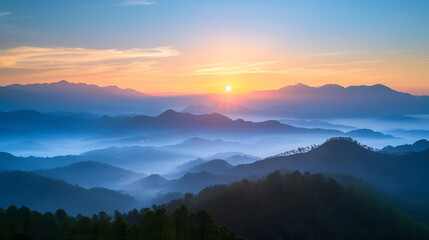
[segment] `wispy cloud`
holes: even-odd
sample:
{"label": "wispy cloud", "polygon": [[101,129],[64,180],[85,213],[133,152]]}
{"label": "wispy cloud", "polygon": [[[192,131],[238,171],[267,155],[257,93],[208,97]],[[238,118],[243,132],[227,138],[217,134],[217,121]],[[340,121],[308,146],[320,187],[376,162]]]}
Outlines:
{"label": "wispy cloud", "polygon": [[205,65],[197,65],[192,68],[189,75],[223,75],[244,74],[267,73],[276,73],[283,70],[278,68],[280,61],[260,61],[262,62],[242,63],[231,65],[221,63]]}
{"label": "wispy cloud", "polygon": [[10,12],[6,11],[0,11],[0,17],[6,16],[12,14]]}
{"label": "wispy cloud", "polygon": [[124,50],[114,49],[103,49],[65,48],[18,47],[13,49],[0,50],[0,72],[15,71],[20,77],[47,78],[74,78],[82,76],[113,77],[122,78],[131,75],[151,74],[159,72],[157,65],[161,59],[179,55],[179,52],[170,47],[163,47],[143,49],[128,49]]}
{"label": "wispy cloud", "polygon": [[169,47],[163,47],[143,49],[138,48],[125,50],[111,49],[104,49],[98,50],[94,49],[74,48],[52,48],[30,47],[19,47],[0,51],[0,67],[7,68],[27,68],[38,69],[63,68],[68,66],[89,65],[96,65],[100,63],[117,62],[130,62],[141,61],[150,58],[162,58],[179,55],[179,52]]}
{"label": "wispy cloud", "polygon": [[139,6],[150,5],[155,4],[155,2],[145,1],[141,1],[138,0],[134,1],[128,1],[124,2],[121,4],[119,5],[124,6]]}

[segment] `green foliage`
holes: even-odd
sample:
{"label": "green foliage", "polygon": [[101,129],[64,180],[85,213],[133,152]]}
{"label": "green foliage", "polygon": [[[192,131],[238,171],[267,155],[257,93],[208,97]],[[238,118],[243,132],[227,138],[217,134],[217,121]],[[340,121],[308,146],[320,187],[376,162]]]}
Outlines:
{"label": "green foliage", "polygon": [[207,209],[216,219],[220,223],[225,224],[239,234],[254,239],[350,239],[429,239],[429,230],[426,226],[417,223],[391,206],[381,202],[376,197],[369,197],[351,187],[344,187],[331,178],[326,178],[320,174],[302,174],[295,172],[284,175],[276,172],[267,176],[265,180],[251,182],[246,180],[228,185],[221,185],[206,188],[197,195],[188,195],[183,201],[172,201],[166,209],[171,209],[180,204],[186,204],[190,210]]}
{"label": "green foliage", "polygon": [[167,215],[166,208],[144,209],[139,211],[135,209],[125,214],[116,211],[113,219],[104,212],[98,214],[94,214],[91,218],[79,214],[75,217],[69,217],[64,210],[60,209],[53,214],[49,212],[43,214],[30,210],[25,207],[17,208],[11,205],[7,210],[0,209],[0,239],[26,239],[67,240],[82,239],[95,240],[99,239],[126,240],[137,240],[141,239],[148,240],[212,240],[230,240],[239,239],[231,230],[224,226],[220,226],[215,223],[213,218],[207,211],[198,211],[191,214],[186,207],[182,205],[174,211],[173,215]]}

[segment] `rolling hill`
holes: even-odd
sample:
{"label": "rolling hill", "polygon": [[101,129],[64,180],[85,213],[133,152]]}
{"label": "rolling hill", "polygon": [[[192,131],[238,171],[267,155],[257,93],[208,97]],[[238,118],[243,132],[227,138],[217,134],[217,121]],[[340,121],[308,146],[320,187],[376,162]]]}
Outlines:
{"label": "rolling hill", "polygon": [[68,166],[51,169],[32,171],[36,174],[50,178],[62,180],[70,184],[88,188],[101,187],[111,189],[118,189],[122,186],[145,176],[144,174],[139,173],[132,171],[123,169],[102,163],[89,161],[85,161],[72,164]]}
{"label": "rolling hill", "polygon": [[103,211],[112,213],[116,210],[129,210],[138,205],[137,201],[132,197],[110,190],[99,188],[87,189],[71,185],[63,181],[40,176],[34,173],[23,172],[19,171],[9,171],[0,173],[0,206],[5,209],[11,205],[32,207],[32,209],[43,212],[48,211],[53,212],[61,208],[74,215],[80,213],[89,215]]}

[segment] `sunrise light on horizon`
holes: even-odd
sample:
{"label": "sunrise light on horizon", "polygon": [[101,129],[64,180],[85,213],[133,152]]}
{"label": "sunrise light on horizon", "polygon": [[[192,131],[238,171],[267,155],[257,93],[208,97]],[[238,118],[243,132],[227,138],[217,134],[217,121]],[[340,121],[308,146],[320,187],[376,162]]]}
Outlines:
{"label": "sunrise light on horizon", "polygon": [[315,86],[334,83],[342,86],[383,84],[397,90],[420,95],[429,94],[429,31],[424,23],[429,21],[429,4],[424,1],[337,1],[331,4],[324,4],[318,1],[305,1],[301,2],[268,0],[264,1],[191,1],[184,3],[168,0],[137,4],[122,0],[96,1],[28,1],[24,4],[15,4],[15,1],[5,0],[0,7],[0,44],[0,63],[1,85],[57,82],[61,80],[77,83],[81,82],[103,86],[115,85],[124,88],[130,88],[149,94],[154,93],[175,92],[180,94],[207,93],[221,93],[227,81],[234,84],[234,93],[243,93],[255,90],[275,89],[299,83]]}

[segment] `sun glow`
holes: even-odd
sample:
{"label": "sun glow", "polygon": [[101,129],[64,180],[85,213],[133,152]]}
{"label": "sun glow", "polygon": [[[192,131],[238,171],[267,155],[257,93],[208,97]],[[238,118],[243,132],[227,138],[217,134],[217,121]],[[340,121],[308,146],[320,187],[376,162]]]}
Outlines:
{"label": "sun glow", "polygon": [[230,92],[231,90],[231,86],[226,86],[225,89],[226,92]]}

